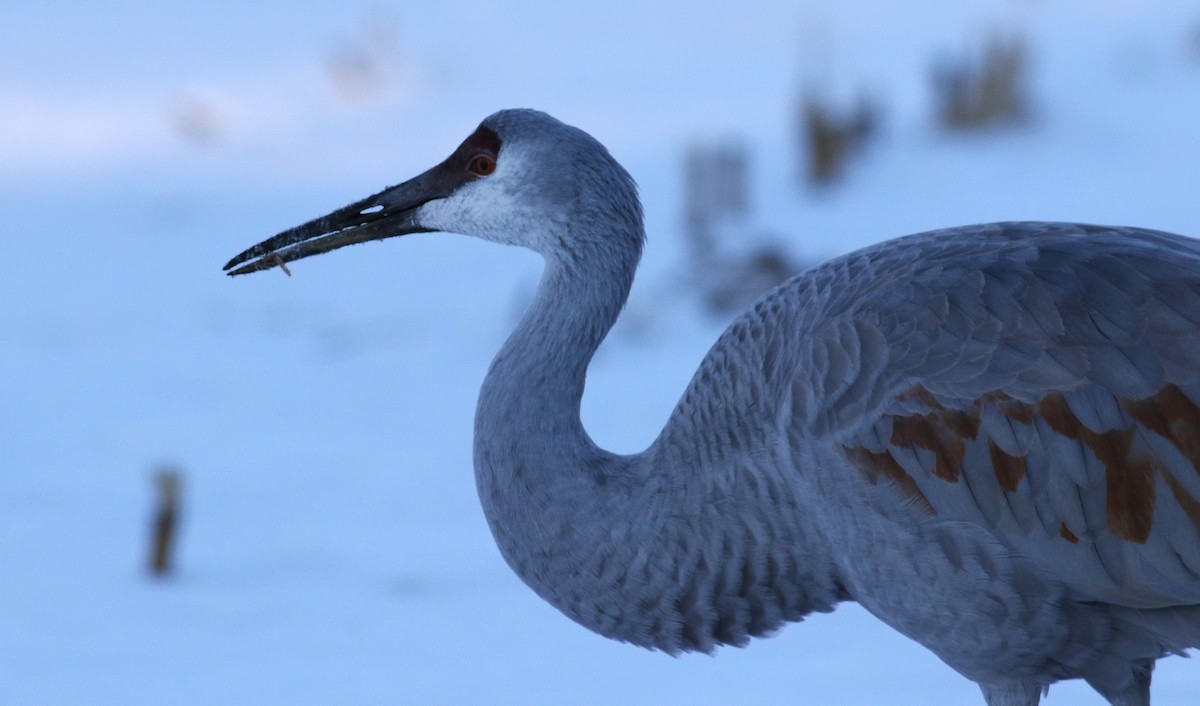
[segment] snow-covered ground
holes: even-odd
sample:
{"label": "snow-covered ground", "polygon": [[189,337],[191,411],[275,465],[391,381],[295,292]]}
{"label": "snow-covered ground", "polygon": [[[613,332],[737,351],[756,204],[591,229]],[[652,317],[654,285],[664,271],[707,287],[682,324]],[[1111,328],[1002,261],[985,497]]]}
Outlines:
{"label": "snow-covered ground", "polygon": [[[362,2],[179,3],[117,0],[106,3],[5,3],[0,15],[0,346],[0,704],[242,704],[973,703],[976,687],[851,604],[738,650],[675,659],[604,640],[569,622],[520,583],[495,551],[473,491],[470,438],[475,390],[539,274],[536,256],[444,234],[416,235],[295,264],[292,279],[275,272],[229,281],[219,268],[235,252],[276,232],[414,174],[445,156],[485,115],[500,107],[537,106],[586,129],[605,142],[641,183],[651,239],[627,317],[596,357],[584,406],[585,423],[599,444],[629,452],[649,444],[720,327],[680,286],[680,154],[691,139],[739,135],[755,149],[755,221],[807,257],[824,257],[905,232],[969,222],[1028,218],[1135,224],[1200,236],[1200,8],[1186,0],[780,1],[591,4],[459,1],[417,7]],[[940,135],[929,119],[927,75],[936,55],[964,51],[996,26],[1023,32],[1032,48],[1035,114],[1029,127],[970,137]],[[797,189],[789,119],[801,80],[821,82],[835,92],[870,87],[888,103],[888,128],[838,187],[820,195]],[[164,462],[184,468],[186,504],[178,574],[164,582],[143,573],[154,469]],[[1157,704],[1200,701],[1200,678],[1187,660],[1169,659],[1155,672]],[[1051,690],[1049,705],[1100,703],[1084,686],[1066,683]],[[343,69],[341,90],[329,80],[331,61]]]}

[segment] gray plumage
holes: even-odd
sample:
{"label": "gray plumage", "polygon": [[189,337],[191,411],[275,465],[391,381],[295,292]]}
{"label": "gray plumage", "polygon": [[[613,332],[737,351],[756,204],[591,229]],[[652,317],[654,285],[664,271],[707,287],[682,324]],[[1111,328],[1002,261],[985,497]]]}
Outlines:
{"label": "gray plumage", "polygon": [[421,231],[452,231],[531,248],[545,256],[545,272],[530,309],[494,359],[480,394],[475,424],[475,472],[482,505],[503,557],[529,586],[571,618],[604,636],[672,653],[736,645],[852,599],[980,685],[991,706],[1033,706],[1055,681],[1082,677],[1114,705],[1148,705],[1150,674],[1156,660],[1200,642],[1200,242],[1150,230],[1055,223],[1004,223],[939,230],[889,241],[817,266],[771,291],[732,324],[708,353],[658,438],[643,453],[617,456],[594,445],[578,415],[588,363],[626,301],[644,241],[641,210],[633,180],[595,139],[540,112],[515,109],[494,114],[447,160],[423,175],[261,243],[230,262],[231,275],[251,272],[352,243]]}

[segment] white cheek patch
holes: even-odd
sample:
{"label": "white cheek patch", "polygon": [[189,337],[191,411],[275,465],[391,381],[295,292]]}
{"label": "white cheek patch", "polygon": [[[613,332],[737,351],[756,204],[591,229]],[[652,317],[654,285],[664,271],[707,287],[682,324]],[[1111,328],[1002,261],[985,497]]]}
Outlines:
{"label": "white cheek patch", "polygon": [[479,237],[490,241],[539,249],[540,230],[514,190],[506,188],[505,179],[498,179],[493,175],[464,185],[448,197],[431,201],[420,207],[417,214],[418,221],[427,228]]}

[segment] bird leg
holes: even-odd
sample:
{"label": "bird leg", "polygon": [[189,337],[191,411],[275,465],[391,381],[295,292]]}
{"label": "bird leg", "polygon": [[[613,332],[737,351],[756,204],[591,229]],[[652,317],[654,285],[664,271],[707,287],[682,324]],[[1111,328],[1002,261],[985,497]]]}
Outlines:
{"label": "bird leg", "polygon": [[1146,664],[1133,666],[1133,684],[1124,689],[1116,690],[1100,688],[1095,684],[1091,685],[1113,706],[1150,706],[1150,685],[1154,662],[1152,661]]}
{"label": "bird leg", "polygon": [[1043,684],[1032,682],[1013,682],[1001,685],[980,685],[988,706],[1038,706],[1042,693],[1045,688]]}

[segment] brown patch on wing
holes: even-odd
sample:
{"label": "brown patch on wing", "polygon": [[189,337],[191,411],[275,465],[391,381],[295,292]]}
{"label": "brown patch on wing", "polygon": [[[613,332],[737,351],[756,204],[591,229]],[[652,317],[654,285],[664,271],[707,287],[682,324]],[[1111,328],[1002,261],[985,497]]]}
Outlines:
{"label": "brown patch on wing", "polygon": [[950,482],[957,482],[962,474],[962,465],[965,454],[965,440],[977,438],[979,426],[979,411],[977,407],[967,410],[940,409],[926,413],[893,418],[892,433],[889,442],[903,448],[919,447],[932,452],[935,457],[935,475]]}
{"label": "brown patch on wing", "polygon": [[1173,384],[1165,387],[1153,396],[1142,400],[1122,400],[1123,408],[1140,423],[1172,443],[1187,459],[1196,470],[1200,471],[1200,408]]}
{"label": "brown patch on wing", "polygon": [[1068,542],[1074,544],[1080,540],[1067,526],[1064,521],[1060,525],[1060,536]]}
{"label": "brown patch on wing", "polygon": [[1106,461],[1106,513],[1109,530],[1120,537],[1136,543],[1146,543],[1153,524],[1155,497],[1154,465],[1148,460],[1142,459],[1122,466],[1115,466]]}
{"label": "brown patch on wing", "polygon": [[1023,403],[1000,391],[992,391],[983,395],[975,401],[977,405],[991,405],[998,409],[1002,415],[1011,420],[1026,425],[1031,425],[1036,415],[1035,408],[1030,405]]}
{"label": "brown patch on wing", "polygon": [[[899,395],[900,401],[917,400],[929,408],[928,412],[891,417],[892,431],[889,442],[897,448],[928,450],[934,457],[933,474],[948,482],[958,482],[962,475],[967,442],[978,438],[982,409],[990,406],[1011,422],[1028,426],[1040,418],[1053,432],[1086,446],[1105,468],[1106,518],[1107,529],[1118,537],[1134,543],[1146,543],[1152,530],[1156,499],[1156,476],[1161,476],[1177,502],[1194,526],[1200,529],[1200,502],[1149,450],[1142,452],[1133,449],[1138,428],[1133,426],[1097,432],[1083,425],[1061,393],[1050,393],[1035,403],[1021,402],[1001,391],[986,392],[963,409],[952,409],[939,402],[927,388],[917,384]],[[1171,442],[1200,475],[1200,407],[1176,386],[1168,384],[1152,396],[1140,400],[1117,399],[1124,409],[1142,428]],[[896,482],[910,497],[918,498],[932,515],[934,510],[913,480],[888,452],[874,453],[860,447],[846,447],[849,459],[873,480],[884,477]],[[1009,493],[1015,492],[1028,470],[1026,457],[1009,454],[988,439],[989,458],[998,487]],[[1059,530],[1064,539],[1073,543],[1080,539],[1063,523]]]}
{"label": "brown patch on wing", "polygon": [[922,510],[928,516],[936,515],[936,512],[914,480],[899,464],[889,452],[874,453],[863,447],[843,447],[848,459],[865,474],[872,483],[877,483],[880,478],[885,478],[895,483],[904,495],[912,499]]}
{"label": "brown patch on wing", "polygon": [[1016,491],[1020,481],[1024,476],[1027,470],[1026,462],[1024,457],[1011,455],[999,448],[994,442],[989,439],[988,443],[990,459],[996,479],[1000,487],[1007,492],[1011,493]]}
{"label": "brown patch on wing", "polygon": [[[1172,443],[1187,460],[1196,472],[1200,473],[1200,408],[1175,385],[1167,385],[1151,397],[1140,400],[1122,400],[1123,408],[1143,426]],[[1179,481],[1169,470],[1157,464],[1156,469],[1193,525],[1200,529],[1200,503]]]}
{"label": "brown patch on wing", "polygon": [[1104,466],[1106,474],[1106,517],[1109,530],[1119,537],[1137,543],[1145,543],[1152,528],[1155,497],[1154,466],[1149,458],[1131,456],[1131,451],[1135,430],[1131,428],[1095,432],[1088,428],[1075,416],[1066,400],[1060,393],[1050,393],[1036,404],[1036,416],[1040,416],[1052,430],[1068,438],[1079,441],[1086,445]]}
{"label": "brown patch on wing", "polygon": [[[892,417],[891,445],[904,449],[922,448],[934,454],[934,475],[950,483],[961,479],[967,442],[977,438],[983,409],[990,406],[1011,422],[1029,426],[1040,417],[1052,431],[1087,447],[1105,468],[1106,522],[1110,532],[1130,542],[1146,543],[1152,528],[1156,498],[1156,476],[1161,474],[1176,500],[1195,526],[1200,529],[1200,502],[1150,453],[1134,452],[1135,427],[1096,432],[1081,423],[1062,394],[1050,393],[1034,404],[1020,401],[1000,391],[986,392],[963,409],[951,409],[940,403],[924,386],[916,385],[900,395],[900,399],[916,399],[930,408],[929,412]],[[1175,386],[1167,386],[1152,396],[1141,400],[1118,400],[1131,417],[1146,429],[1170,441],[1200,474],[1200,407]],[[1028,469],[1025,456],[1011,455],[988,440],[989,457],[998,487],[1009,493],[1015,492]],[[916,490],[915,483],[889,454],[872,454],[862,449],[855,463],[861,468],[868,463],[875,469],[874,473],[898,480],[901,475]],[[1079,538],[1063,526],[1063,531]]]}
{"label": "brown patch on wing", "polygon": [[945,408],[928,389],[918,384],[897,396],[898,401],[916,400],[933,410],[943,410]]}

